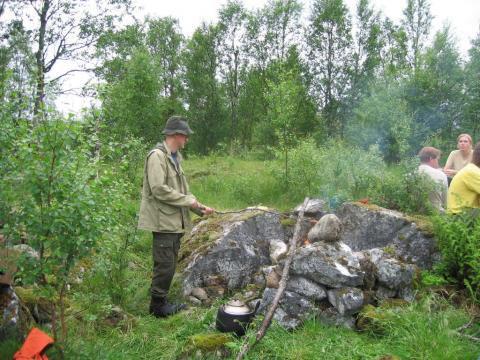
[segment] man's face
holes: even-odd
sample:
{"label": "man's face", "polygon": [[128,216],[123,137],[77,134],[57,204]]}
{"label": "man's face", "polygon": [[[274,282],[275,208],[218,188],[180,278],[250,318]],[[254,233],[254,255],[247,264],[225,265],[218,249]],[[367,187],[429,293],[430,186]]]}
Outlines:
{"label": "man's face", "polygon": [[178,133],[174,135],[175,139],[178,149],[183,149],[188,141],[188,137],[187,135],[179,134]]}

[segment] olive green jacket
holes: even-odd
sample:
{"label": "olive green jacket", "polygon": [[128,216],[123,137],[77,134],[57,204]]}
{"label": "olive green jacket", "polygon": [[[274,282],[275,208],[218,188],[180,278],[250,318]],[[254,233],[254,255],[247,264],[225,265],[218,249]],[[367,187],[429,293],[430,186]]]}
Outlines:
{"label": "olive green jacket", "polygon": [[181,233],[191,228],[189,209],[196,198],[190,192],[181,164],[181,155],[177,152],[178,167],[177,167],[169,149],[165,142],[157,145],[147,156],[145,163],[142,196],[139,215],[138,228],[144,230],[155,232]]}

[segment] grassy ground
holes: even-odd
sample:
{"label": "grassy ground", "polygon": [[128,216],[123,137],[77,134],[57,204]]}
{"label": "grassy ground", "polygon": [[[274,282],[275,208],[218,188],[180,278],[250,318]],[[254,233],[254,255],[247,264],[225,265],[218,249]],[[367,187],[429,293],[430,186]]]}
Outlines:
{"label": "grassy ground", "polygon": [[184,167],[189,179],[192,193],[198,197],[201,202],[219,209],[238,209],[258,205],[271,206],[283,210],[289,209],[302,200],[302,195],[296,196],[286,193],[272,174],[274,170],[272,163],[255,160],[241,160],[232,158],[209,157],[186,161]]}
{"label": "grassy ground", "polygon": [[[111,269],[99,258],[85,262],[86,274],[83,284],[73,286],[70,295],[69,336],[65,351],[65,359],[207,359],[232,358],[241,346],[243,339],[230,338],[219,350],[205,349],[210,343],[199,343],[196,339],[199,334],[218,334],[215,329],[215,316],[220,302],[208,307],[195,307],[167,319],[157,319],[147,314],[149,296],[148,291],[151,273],[151,235],[142,232],[121,256],[128,266],[113,281],[106,275]],[[287,332],[274,323],[261,343],[248,354],[248,359],[467,359],[476,360],[480,355],[480,344],[460,335],[457,330],[473,317],[464,308],[456,306],[424,289],[420,302],[402,308],[380,309],[378,320],[372,329],[362,332],[326,326],[312,318],[299,329],[293,332]],[[185,170],[190,179],[191,190],[203,203],[222,210],[237,209],[260,204],[286,210],[301,202],[303,195],[285,194],[273,175],[271,165],[260,161],[250,161],[227,158],[210,157],[190,160],[185,163]],[[105,318],[117,304],[129,314],[114,327]],[[10,359],[20,344],[10,342],[0,344],[0,359]],[[180,278],[176,277],[172,289],[172,298],[181,299]],[[246,336],[253,337],[255,331],[253,327]],[[59,356],[52,352],[50,358],[55,360]],[[472,334],[478,336],[478,327]]]}
{"label": "grassy ground", "polygon": [[[399,359],[477,359],[480,353],[480,345],[460,336],[454,331],[469,320],[467,314],[448,305],[445,301],[428,295],[418,303],[405,308],[387,309],[382,310],[381,323],[376,325],[375,332],[355,332],[347,329],[327,327],[312,318],[298,331],[288,332],[274,324],[264,339],[249,355],[248,359],[378,359],[383,356],[394,355]],[[168,359],[189,358],[207,359],[230,358],[241,345],[241,339],[232,339],[226,344],[227,352],[203,351],[192,345],[192,337],[199,334],[216,334],[214,327],[216,307],[210,308],[194,308],[165,320],[159,320],[148,316],[137,315],[134,326],[126,329],[88,328],[83,324],[78,327],[68,352],[68,358],[77,359]],[[253,336],[253,329],[248,335]]]}

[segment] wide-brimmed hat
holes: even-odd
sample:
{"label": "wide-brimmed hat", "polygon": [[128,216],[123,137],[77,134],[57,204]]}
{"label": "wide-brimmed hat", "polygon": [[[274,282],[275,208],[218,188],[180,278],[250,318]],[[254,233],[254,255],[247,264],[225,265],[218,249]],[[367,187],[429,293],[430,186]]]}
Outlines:
{"label": "wide-brimmed hat", "polygon": [[165,135],[181,134],[189,136],[190,135],[194,133],[189,126],[186,118],[179,116],[171,116],[167,121],[164,129],[162,133]]}

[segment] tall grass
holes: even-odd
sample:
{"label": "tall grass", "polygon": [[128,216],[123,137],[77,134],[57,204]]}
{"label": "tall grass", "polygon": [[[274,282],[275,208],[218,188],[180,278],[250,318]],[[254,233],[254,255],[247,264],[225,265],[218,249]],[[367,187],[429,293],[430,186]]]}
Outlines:
{"label": "tall grass", "polygon": [[[402,308],[383,309],[381,319],[383,331],[382,335],[368,332],[356,332],[348,329],[325,326],[315,319],[310,319],[298,330],[289,332],[274,323],[262,342],[249,353],[248,359],[290,359],[294,360],[327,359],[376,359],[388,355],[394,355],[401,359],[429,360],[433,359],[446,360],[467,359],[476,360],[480,353],[480,345],[458,335],[456,329],[468,321],[468,314],[454,308],[443,300],[433,296],[427,296],[418,303]],[[148,316],[139,317],[135,326],[126,332],[117,329],[77,328],[78,332],[74,342],[68,350],[68,358],[75,359],[204,359],[233,358],[243,339],[232,338],[229,344],[230,356],[220,357],[214,352],[199,352],[192,346],[190,338],[195,334],[216,333],[214,326],[216,305],[210,308],[194,308],[167,319],[158,320]],[[254,329],[250,329],[249,335],[254,336]]]}

